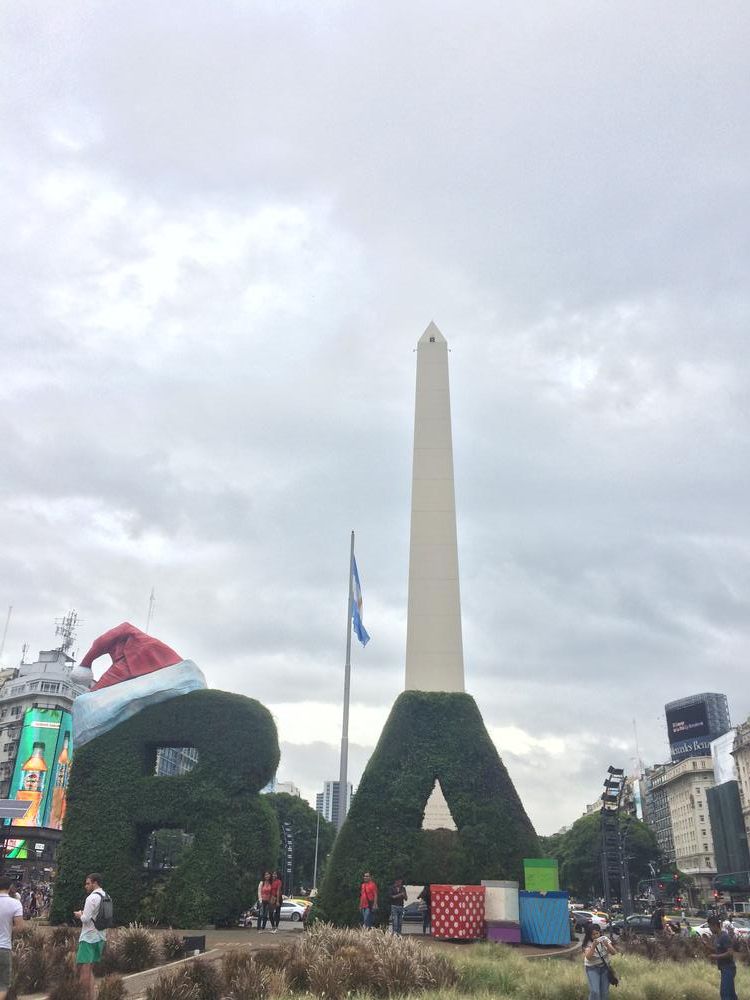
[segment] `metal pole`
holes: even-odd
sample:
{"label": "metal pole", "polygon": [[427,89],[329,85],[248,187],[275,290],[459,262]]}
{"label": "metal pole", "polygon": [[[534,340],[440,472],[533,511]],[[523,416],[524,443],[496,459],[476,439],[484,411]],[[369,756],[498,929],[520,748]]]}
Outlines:
{"label": "metal pole", "polygon": [[313,889],[317,889],[317,880],[318,858],[319,836],[320,816],[320,812],[317,812],[315,847],[314,862],[313,885]]}
{"label": "metal pole", "polygon": [[349,715],[351,660],[352,607],[353,599],[353,584],[354,530],[351,534],[348,591],[345,671],[344,688],[344,696],[338,799],[336,822],[337,831],[341,829],[346,813],[346,791],[348,780],[347,772],[348,766],[348,737]]}
{"label": "metal pole", "polygon": [[153,586],[149,598],[148,612],[145,632],[150,635],[150,630],[153,614],[155,602],[155,592]]}

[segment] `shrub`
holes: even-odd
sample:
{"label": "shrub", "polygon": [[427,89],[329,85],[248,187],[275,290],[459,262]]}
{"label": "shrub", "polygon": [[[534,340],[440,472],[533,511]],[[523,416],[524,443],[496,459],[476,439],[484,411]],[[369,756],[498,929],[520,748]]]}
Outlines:
{"label": "shrub", "polygon": [[263,1000],[270,995],[278,996],[278,992],[271,994],[271,983],[288,983],[282,972],[274,972],[251,961],[237,965],[231,977],[225,975],[225,981],[228,991],[227,1000]]}
{"label": "shrub", "polygon": [[196,986],[198,1000],[222,1000],[223,988],[223,980],[220,970],[214,962],[203,960],[194,960],[186,965],[183,971],[186,980]]}
{"label": "shrub", "polygon": [[[399,695],[364,774],[343,827],[335,843],[319,898],[319,912],[324,920],[352,925],[358,922],[358,890],[363,871],[369,870],[382,887],[398,872],[410,883],[474,883],[480,871],[484,878],[521,878],[523,857],[540,856],[541,848],[511,780],[487,732],[477,706],[469,694],[409,691]],[[423,811],[438,777],[459,831],[422,831]],[[402,747],[409,745],[407,756]]]}
{"label": "shrub", "polygon": [[76,949],[80,933],[80,928],[71,927],[66,925],[59,925],[51,929],[48,936],[48,939],[54,947],[64,950],[71,950]]}
{"label": "shrub", "polygon": [[184,942],[182,936],[170,929],[161,934],[158,939],[162,957],[165,962],[171,962],[176,961],[184,957]]}
{"label": "shrub", "polygon": [[45,945],[44,939],[39,930],[19,936],[16,942],[13,951],[14,973],[13,977],[14,985],[19,994],[39,992],[47,988],[50,980],[50,975],[55,966],[53,962],[53,950]]}
{"label": "shrub", "polygon": [[117,939],[117,965],[120,971],[128,973],[139,972],[152,967],[157,964],[157,958],[158,950],[156,937],[152,932],[137,924],[131,924],[128,928],[120,930]]}
{"label": "shrub", "polygon": [[114,975],[109,975],[100,981],[98,987],[97,1000],[127,1000],[127,991],[122,977]]}
{"label": "shrub", "polygon": [[182,971],[159,976],[156,982],[146,989],[146,1000],[201,1000],[199,990],[195,983],[187,979]]}
{"label": "shrub", "polygon": [[80,1000],[80,989],[74,953],[70,952],[62,961],[55,970],[55,981],[48,993],[48,1000]]}
{"label": "shrub", "polygon": [[[203,689],[148,707],[113,729],[77,749],[70,777],[64,836],[58,856],[59,867],[51,916],[53,923],[64,922],[72,910],[79,908],[83,878],[89,870],[101,871],[114,903],[116,921],[126,923],[139,919],[143,887],[143,861],[148,835],[153,829],[178,828],[195,834],[194,842],[165,880],[166,889],[159,901],[159,915],[174,926],[191,927],[233,919],[255,899],[258,869],[276,862],[279,843],[278,824],[273,810],[258,792],[276,771],[279,755],[276,727],[268,710],[251,698]],[[190,773],[175,777],[154,776],[155,746],[195,746],[199,752],[198,764]],[[231,764],[227,763],[227,733],[232,735]]]}

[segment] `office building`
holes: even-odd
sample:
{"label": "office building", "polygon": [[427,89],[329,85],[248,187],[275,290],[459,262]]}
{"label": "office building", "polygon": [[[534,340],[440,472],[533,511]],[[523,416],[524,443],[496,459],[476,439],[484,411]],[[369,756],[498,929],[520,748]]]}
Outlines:
{"label": "office building", "polygon": [[0,689],[0,798],[7,798],[25,715],[28,710],[34,708],[70,711],[74,698],[88,690],[73,679],[74,659],[62,649],[40,651],[37,661],[23,664],[7,673]]}
{"label": "office building", "polygon": [[643,780],[644,798],[644,818],[654,832],[661,856],[666,864],[674,863],[675,857],[675,848],[672,830],[672,822],[667,793],[666,782],[667,771],[670,765],[662,764],[646,768]]}
{"label": "office building", "polygon": [[[325,781],[323,792],[316,795],[316,811],[329,821],[335,823],[337,819],[340,781]],[[345,816],[350,807],[353,794],[353,788],[351,783],[347,783],[347,796]]]}
{"label": "office building", "polygon": [[665,705],[665,711],[670,752],[673,761],[678,761],[688,757],[703,757],[709,755],[711,742],[729,731],[731,727],[728,703],[726,695],[717,693],[701,693],[672,701]]}
{"label": "office building", "polygon": [[198,762],[198,749],[191,747],[169,748],[161,747],[157,749],[155,774],[159,776],[176,776],[188,773],[193,770]]}
{"label": "office building", "polygon": [[696,888],[709,893],[716,870],[711,822],[708,805],[707,792],[714,784],[713,759],[709,756],[698,757],[688,756],[681,761],[664,766],[652,779],[652,790],[664,790],[670,818],[674,855],[666,859],[674,862],[680,870],[693,877]]}

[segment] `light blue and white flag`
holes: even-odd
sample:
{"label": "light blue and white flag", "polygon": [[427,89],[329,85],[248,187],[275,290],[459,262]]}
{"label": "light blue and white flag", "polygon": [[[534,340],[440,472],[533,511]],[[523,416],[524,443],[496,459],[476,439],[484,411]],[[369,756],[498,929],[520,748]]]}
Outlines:
{"label": "light blue and white flag", "polygon": [[362,617],[363,603],[361,589],[356,562],[356,558],[352,555],[352,620],[354,632],[364,648],[370,639],[370,637],[363,624]]}

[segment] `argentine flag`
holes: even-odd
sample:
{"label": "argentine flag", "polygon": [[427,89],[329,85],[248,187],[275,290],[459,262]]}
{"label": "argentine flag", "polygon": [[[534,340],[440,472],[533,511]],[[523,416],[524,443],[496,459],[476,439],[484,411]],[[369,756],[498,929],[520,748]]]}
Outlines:
{"label": "argentine flag", "polygon": [[370,637],[363,624],[362,617],[363,601],[356,562],[356,558],[352,555],[352,621],[355,634],[364,647],[370,639]]}

